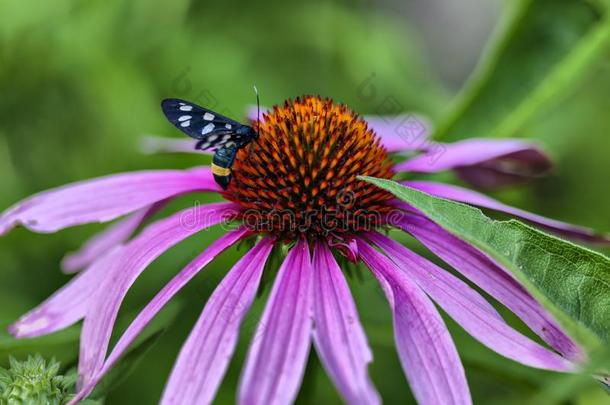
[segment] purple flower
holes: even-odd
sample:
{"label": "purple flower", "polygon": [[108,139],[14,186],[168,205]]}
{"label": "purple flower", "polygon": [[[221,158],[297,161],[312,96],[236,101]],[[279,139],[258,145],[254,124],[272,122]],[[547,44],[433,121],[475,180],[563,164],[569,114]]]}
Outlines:
{"label": "purple flower", "polygon": [[[162,404],[211,403],[235,348],[241,326],[259,288],[263,270],[274,245],[289,247],[275,280],[266,307],[253,338],[239,384],[238,401],[243,404],[291,403],[298,393],[311,343],[341,395],[350,404],[381,402],[366,368],[373,358],[346,280],[335,256],[340,254],[355,262],[363,262],[382,287],[392,310],[398,355],[417,401],[422,404],[471,404],[465,373],[452,339],[433,301],[475,338],[499,354],[532,367],[563,372],[572,371],[585,355],[532,296],[506,271],[470,245],[458,239],[385,192],[355,178],[359,175],[390,178],[398,171],[428,173],[451,170],[475,186],[494,187],[521,182],[549,171],[551,164],[539,148],[520,140],[471,140],[449,145],[432,144],[426,137],[426,129],[411,117],[391,119],[371,116],[369,126],[346,107],[313,96],[287,102],[265,114],[252,152],[247,148],[239,152],[229,190],[221,191],[208,168],[135,172],[85,181],[37,194],[13,206],[0,216],[0,235],[20,224],[35,232],[48,233],[87,223],[119,220],[63,260],[64,271],[80,273],[47,300],[9,327],[12,334],[18,338],[45,335],[84,320],[80,346],[78,394],[74,402],[87,396],[153,318],[174,295],[221,252],[245,238],[257,243],[234,265],[214,291],[180,353],[163,394]],[[108,354],[109,340],[121,303],[136,278],[161,254],[191,235],[229,221],[238,223],[188,264],[140,312]],[[465,188],[428,181],[406,181],[407,185],[432,194],[514,215],[569,238],[608,244],[610,239],[593,231],[522,211]],[[521,318],[549,347],[544,347],[509,326],[483,296],[460,279],[381,233],[391,225],[410,234],[451,266]],[[217,192],[228,201],[190,208],[149,224],[149,218],[175,196],[198,192]],[[149,148],[185,151],[185,142],[153,140]],[[384,148],[414,155],[411,159],[393,166]]]}

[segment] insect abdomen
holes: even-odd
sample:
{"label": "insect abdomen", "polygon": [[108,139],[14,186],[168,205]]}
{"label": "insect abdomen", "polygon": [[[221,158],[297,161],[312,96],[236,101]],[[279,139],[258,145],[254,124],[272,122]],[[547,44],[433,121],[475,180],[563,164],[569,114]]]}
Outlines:
{"label": "insect abdomen", "polygon": [[222,148],[217,150],[213,157],[211,168],[215,181],[225,190],[227,189],[230,183],[231,177],[231,167],[235,158],[236,152],[235,148]]}

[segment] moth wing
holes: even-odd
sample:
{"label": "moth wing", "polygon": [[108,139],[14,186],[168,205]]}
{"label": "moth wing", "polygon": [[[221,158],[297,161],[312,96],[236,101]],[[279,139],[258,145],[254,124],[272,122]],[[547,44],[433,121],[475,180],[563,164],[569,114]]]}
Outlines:
{"label": "moth wing", "polygon": [[233,130],[219,129],[209,133],[209,134],[197,143],[195,148],[203,150],[209,149],[232,148],[238,149],[244,145],[243,136],[235,133]]}
{"label": "moth wing", "polygon": [[200,140],[204,140],[214,134],[222,136],[234,131],[243,124],[219,114],[213,111],[184,100],[178,99],[164,99],[161,104],[162,110],[169,121],[177,128],[191,137]]}

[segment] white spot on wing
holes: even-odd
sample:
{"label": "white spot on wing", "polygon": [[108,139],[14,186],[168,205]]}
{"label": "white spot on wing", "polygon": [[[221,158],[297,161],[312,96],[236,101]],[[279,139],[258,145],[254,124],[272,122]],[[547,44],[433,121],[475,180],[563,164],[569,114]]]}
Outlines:
{"label": "white spot on wing", "polygon": [[187,120],[180,123],[181,127],[188,127],[190,124],[190,120]]}
{"label": "white spot on wing", "polygon": [[216,126],[212,123],[208,123],[202,130],[202,135],[204,135],[211,132],[215,127]]}
{"label": "white spot on wing", "polygon": [[225,147],[231,147],[236,145],[235,142],[231,141],[232,142],[227,142],[225,145]]}
{"label": "white spot on wing", "polygon": [[206,142],[204,143],[199,147],[202,149],[206,149],[210,147],[211,143],[210,142]]}
{"label": "white spot on wing", "polygon": [[213,134],[215,135],[211,135],[206,139],[210,142],[215,142],[218,137],[218,135],[217,135]]}
{"label": "white spot on wing", "polygon": [[215,117],[214,115],[208,112],[207,112],[203,115],[203,119],[207,121],[212,121]]}
{"label": "white spot on wing", "polygon": [[228,129],[232,129],[232,125],[228,123],[226,125],[225,123],[225,128]]}
{"label": "white spot on wing", "polygon": [[231,135],[229,134],[225,135],[224,135],[222,139],[223,143],[224,142],[228,141],[231,137]]}
{"label": "white spot on wing", "polygon": [[179,110],[184,111],[192,111],[193,107],[189,105],[185,105],[182,103],[181,102],[181,107],[179,107]]}
{"label": "white spot on wing", "polygon": [[183,115],[178,118],[178,121],[181,122],[187,120],[189,120],[193,117],[190,115]]}

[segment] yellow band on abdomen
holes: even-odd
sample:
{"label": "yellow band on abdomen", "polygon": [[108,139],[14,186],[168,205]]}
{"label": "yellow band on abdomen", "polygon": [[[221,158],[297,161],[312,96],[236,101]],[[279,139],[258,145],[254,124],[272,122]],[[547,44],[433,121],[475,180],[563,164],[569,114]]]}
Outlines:
{"label": "yellow band on abdomen", "polygon": [[213,174],[219,176],[229,176],[231,173],[231,169],[229,168],[224,168],[212,163],[211,167],[212,171]]}

